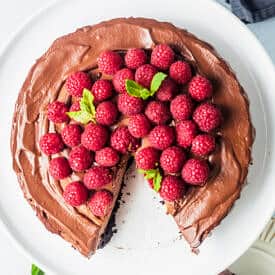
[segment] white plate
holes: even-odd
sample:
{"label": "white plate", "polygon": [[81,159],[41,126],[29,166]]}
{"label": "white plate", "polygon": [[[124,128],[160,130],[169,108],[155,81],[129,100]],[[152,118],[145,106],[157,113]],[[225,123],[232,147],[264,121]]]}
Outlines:
{"label": "white plate", "polygon": [[[124,0],[106,1],[108,0],[94,1],[89,0],[67,1],[59,2],[32,18],[13,38],[0,58],[0,97],[1,123],[0,142],[1,146],[0,163],[1,196],[0,205],[0,216],[5,229],[19,247],[44,269],[54,271],[58,274],[108,274],[112,272],[123,274],[170,274],[180,271],[185,274],[216,274],[224,269],[240,256],[254,241],[272,214],[275,204],[275,174],[272,170],[275,165],[274,141],[275,72],[273,66],[262,47],[244,25],[226,10],[214,2],[201,0],[193,1],[174,0],[170,1],[162,0],[155,1],[139,0],[134,3]],[[197,256],[191,253],[184,241],[178,239],[178,231],[171,218],[164,215],[164,210],[153,193],[142,182],[141,178],[137,177],[127,184],[132,196],[125,195],[127,203],[123,204],[118,214],[118,232],[106,248],[88,260],[83,257],[60,238],[47,232],[24,199],[12,169],[9,147],[9,137],[14,103],[21,85],[31,65],[50,45],[54,39],[79,27],[119,16],[143,16],[171,22],[178,26],[186,28],[216,47],[218,51],[231,65],[236,72],[249,97],[251,105],[252,119],[257,131],[257,135],[253,150],[254,163],[249,172],[249,184],[244,188],[241,198],[227,217],[201,247],[201,253]]]}

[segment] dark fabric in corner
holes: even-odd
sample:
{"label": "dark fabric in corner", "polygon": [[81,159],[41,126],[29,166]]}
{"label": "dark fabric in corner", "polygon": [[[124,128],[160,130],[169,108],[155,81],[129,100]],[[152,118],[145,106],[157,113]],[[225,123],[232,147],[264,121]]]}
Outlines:
{"label": "dark fabric in corner", "polygon": [[247,23],[259,22],[268,18],[275,16],[275,0],[228,0],[228,1],[231,5],[232,10],[234,14],[238,16],[241,20]]}

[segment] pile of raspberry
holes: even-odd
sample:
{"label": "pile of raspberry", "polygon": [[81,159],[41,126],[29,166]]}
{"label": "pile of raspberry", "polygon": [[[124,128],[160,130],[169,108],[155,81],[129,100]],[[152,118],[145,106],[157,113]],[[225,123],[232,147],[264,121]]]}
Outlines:
{"label": "pile of raspberry", "polygon": [[[110,186],[114,176],[116,168],[123,154],[134,154],[137,167],[145,171],[158,169],[162,176],[161,186],[159,190],[160,196],[167,201],[172,201],[182,198],[190,185],[203,186],[209,178],[211,168],[208,161],[209,155],[215,150],[216,142],[216,132],[222,121],[221,110],[211,102],[213,91],[211,82],[203,76],[195,73],[191,65],[166,44],[158,44],[151,51],[140,49],[130,49],[123,53],[114,51],[103,51],[98,58],[98,69],[101,73],[100,79],[91,81],[97,77],[91,72],[78,71],[68,76],[64,87],[71,96],[70,104],[58,101],[54,101],[47,106],[47,117],[53,124],[59,124],[61,131],[48,133],[42,136],[39,143],[41,151],[50,158],[49,167],[49,173],[56,180],[79,178],[68,183],[64,189],[63,198],[70,205],[74,207],[86,204],[94,215],[98,217],[103,217],[108,214],[113,203],[113,196]],[[75,112],[80,110],[80,101],[84,89],[89,89],[94,98],[95,110],[95,121],[84,125],[69,118],[68,112]],[[154,75],[159,72],[164,72],[167,76],[155,94],[146,100],[130,95],[126,88],[126,80],[132,80],[145,88],[149,89]],[[146,148],[139,145],[144,138],[148,140]],[[153,180],[149,180],[150,184],[153,188]],[[69,153],[63,154],[64,149]],[[117,123],[121,121],[128,123]]]}

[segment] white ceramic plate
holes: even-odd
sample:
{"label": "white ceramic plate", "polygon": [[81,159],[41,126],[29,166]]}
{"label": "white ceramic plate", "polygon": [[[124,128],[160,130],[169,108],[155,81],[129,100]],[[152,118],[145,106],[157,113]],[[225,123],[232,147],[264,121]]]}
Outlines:
{"label": "white ceramic plate", "polygon": [[[97,1],[86,0],[72,1],[60,1],[34,17],[13,37],[0,58],[0,100],[1,120],[0,142],[1,146],[0,163],[1,194],[0,207],[0,215],[4,229],[24,252],[33,258],[36,263],[46,270],[50,270],[58,274],[108,274],[112,272],[123,274],[172,274],[176,272],[187,274],[216,274],[224,269],[240,256],[254,241],[272,214],[275,204],[275,174],[273,168],[275,164],[274,139],[275,74],[273,66],[262,47],[244,25],[226,10],[214,2],[201,0],[173,0],[169,1],[163,0],[154,1],[140,0],[133,3],[126,0],[109,1],[105,0]],[[131,196],[124,196],[127,203],[122,205],[117,216],[118,232],[106,248],[88,260],[83,257],[60,238],[47,232],[24,199],[12,169],[9,147],[9,137],[14,103],[21,85],[31,65],[50,45],[55,38],[72,31],[81,26],[120,16],[135,16],[152,17],[160,20],[169,21],[180,27],[186,28],[198,36],[214,45],[217,50],[231,65],[236,72],[250,99],[252,118],[257,134],[253,149],[254,163],[249,172],[248,184],[242,192],[242,196],[228,216],[201,247],[199,256],[192,254],[183,240],[179,240],[178,230],[170,217],[165,217],[163,207],[158,203],[159,198],[142,183],[142,179],[138,176],[129,181],[126,192],[131,191]]]}

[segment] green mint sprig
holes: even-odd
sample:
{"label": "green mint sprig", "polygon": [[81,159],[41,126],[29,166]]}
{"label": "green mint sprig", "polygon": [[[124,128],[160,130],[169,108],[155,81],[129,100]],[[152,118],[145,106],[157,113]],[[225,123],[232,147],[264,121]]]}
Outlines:
{"label": "green mint sprig", "polygon": [[159,192],[160,188],[161,188],[162,176],[160,172],[159,168],[155,168],[157,169],[152,169],[148,170],[138,169],[139,173],[145,174],[144,175],[146,179],[153,179],[153,189],[157,192]]}
{"label": "green mint sprig", "polygon": [[45,275],[45,273],[38,267],[34,264],[32,264],[31,273],[31,275]]}
{"label": "green mint sprig", "polygon": [[150,89],[151,93],[154,95],[160,87],[163,81],[166,79],[167,75],[167,74],[160,72],[159,72],[155,74],[151,82]]}
{"label": "green mint sprig", "polygon": [[72,119],[83,124],[86,124],[90,122],[91,121],[95,123],[95,118],[96,110],[94,104],[94,97],[91,92],[87,89],[85,89],[84,88],[82,97],[80,101],[80,110],[78,111],[71,112],[67,112],[67,115]]}
{"label": "green mint sprig", "polygon": [[167,76],[167,74],[160,72],[159,72],[155,74],[151,82],[150,89],[150,90],[142,86],[136,82],[132,80],[127,79],[126,82],[126,89],[128,94],[135,97],[142,98],[143,100],[147,100],[149,97],[154,95],[157,91]]}

